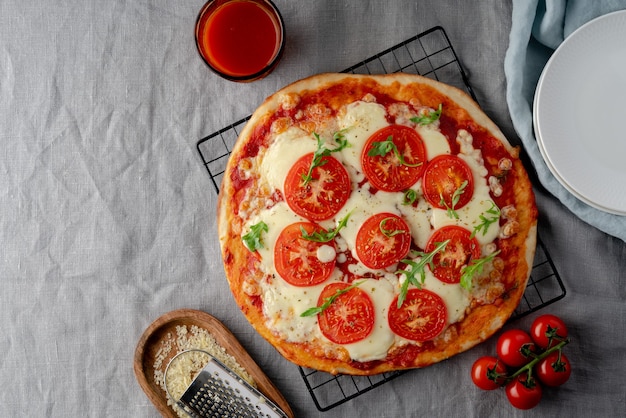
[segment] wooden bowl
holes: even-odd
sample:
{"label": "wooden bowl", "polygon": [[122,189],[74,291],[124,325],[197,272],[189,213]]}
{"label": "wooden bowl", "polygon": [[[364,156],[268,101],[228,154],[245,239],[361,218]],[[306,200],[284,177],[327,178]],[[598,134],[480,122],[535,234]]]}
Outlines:
{"label": "wooden bowl", "polygon": [[[169,312],[156,319],[144,332],[137,345],[134,357],[134,371],[137,379],[144,392],[162,415],[166,417],[177,418],[177,414],[167,403],[166,394],[154,379],[154,363],[162,341],[168,339],[168,335],[175,336],[177,326],[187,326],[188,329],[195,325],[209,332],[215,339],[249,374],[254,379],[258,390],[285,412],[290,418],[294,416],[290,406],[280,392],[255,362],[226,326],[213,316],[201,311],[190,309],[181,309]],[[163,363],[164,365],[177,353],[173,350]]]}

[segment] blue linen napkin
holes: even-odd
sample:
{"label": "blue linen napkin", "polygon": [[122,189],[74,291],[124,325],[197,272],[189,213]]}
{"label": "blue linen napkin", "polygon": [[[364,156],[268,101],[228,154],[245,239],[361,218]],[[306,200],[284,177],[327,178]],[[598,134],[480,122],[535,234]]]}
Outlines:
{"label": "blue linen napkin", "polygon": [[610,12],[626,9],[626,0],[603,0],[599,1],[577,0],[513,0],[512,23],[508,49],[505,56],[504,67],[507,84],[506,98],[514,127],[532,161],[542,185],[555,196],[580,219],[605,232],[626,241],[626,216],[613,215],[593,208],[579,200],[566,190],[551,173],[540,153],[533,131],[532,108],[534,95],[538,80],[544,67],[554,50],[574,31],[588,21]]}

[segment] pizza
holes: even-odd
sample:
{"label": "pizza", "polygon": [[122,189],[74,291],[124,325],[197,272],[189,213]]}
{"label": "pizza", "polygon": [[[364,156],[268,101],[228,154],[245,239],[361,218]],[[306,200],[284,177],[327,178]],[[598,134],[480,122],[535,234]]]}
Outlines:
{"label": "pizza", "polygon": [[290,361],[304,367],[339,374],[367,375],[431,365],[471,348],[494,334],[514,312],[525,290],[535,252],[537,211],[529,178],[515,149],[469,96],[455,88],[422,76],[399,73],[387,75],[320,74],[288,85],[265,100],[251,116],[234,145],[223,177],[218,204],[218,231],[226,277],[237,304],[256,331]]}

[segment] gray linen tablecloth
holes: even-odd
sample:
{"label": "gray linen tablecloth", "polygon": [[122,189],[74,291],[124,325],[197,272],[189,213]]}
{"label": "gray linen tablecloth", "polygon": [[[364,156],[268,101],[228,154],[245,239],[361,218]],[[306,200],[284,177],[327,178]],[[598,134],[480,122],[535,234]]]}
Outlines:
{"label": "gray linen tablecloth", "polygon": [[[249,114],[265,97],[289,82],[315,73],[340,70],[434,26],[444,26],[484,110],[515,144],[519,144],[507,111],[503,65],[511,25],[512,5],[501,1],[276,1],[286,22],[287,44],[282,62],[271,76],[249,85],[224,81],[208,71],[196,53],[192,29],[203,0],[176,2],[163,0],[57,1],[3,0],[0,4],[0,278],[0,382],[0,416],[101,417],[146,417],[159,415],[135,380],[132,367],[135,346],[144,329],[159,315],[178,308],[194,308],[208,312],[226,324],[288,399],[297,417],[514,416],[623,417],[626,413],[624,377],[626,370],[626,243],[599,231],[578,219],[536,182],[541,234],[568,291],[563,299],[539,311],[555,313],[567,320],[573,342],[565,349],[575,369],[569,382],[561,389],[547,390],[539,407],[525,414],[510,407],[502,391],[482,392],[472,385],[468,371],[477,356],[494,352],[495,340],[430,368],[409,372],[328,412],[318,412],[298,371],[252,330],[231,298],[220,262],[215,221],[217,197],[195,146],[199,139]],[[506,326],[526,328],[537,314],[532,314]]]}

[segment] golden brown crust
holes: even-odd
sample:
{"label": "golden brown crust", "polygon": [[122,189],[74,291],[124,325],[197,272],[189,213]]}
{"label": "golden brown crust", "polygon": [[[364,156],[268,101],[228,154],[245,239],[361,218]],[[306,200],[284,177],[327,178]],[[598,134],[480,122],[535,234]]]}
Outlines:
{"label": "golden brown crust", "polygon": [[[321,74],[291,84],[268,98],[254,113],[240,135],[234,147],[224,176],[218,204],[218,231],[226,275],[236,302],[256,331],[266,339],[287,359],[302,366],[334,373],[369,375],[393,370],[422,367],[438,362],[470,348],[488,338],[504,324],[517,306],[524,292],[534,256],[537,213],[531,186],[524,168],[517,157],[518,150],[512,147],[498,128],[481,110],[471,98],[456,88],[419,76],[404,74],[373,76],[363,76],[340,74]],[[447,115],[461,125],[482,128],[505,149],[513,163],[509,176],[515,181],[515,192],[507,198],[516,208],[516,233],[501,242],[506,249],[507,258],[502,280],[506,291],[489,303],[475,305],[461,321],[449,327],[445,335],[433,344],[426,344],[415,353],[405,356],[411,360],[403,361],[401,353],[388,360],[374,361],[363,364],[336,356],[326,356],[315,343],[289,343],[270,330],[262,310],[263,301],[254,292],[255,281],[263,280],[262,274],[256,266],[259,259],[244,246],[241,239],[242,229],[250,202],[247,196],[251,184],[258,185],[254,178],[242,178],[241,167],[253,160],[259,144],[251,144],[263,136],[261,130],[268,131],[277,109],[298,104],[299,100],[321,93],[319,100],[335,112],[345,104],[363,98],[370,90],[399,102],[417,101],[434,108],[437,103],[445,102]],[[310,132],[317,128],[315,117],[305,118]],[[272,190],[257,191],[270,195]],[[259,171],[252,167],[247,173]]]}

